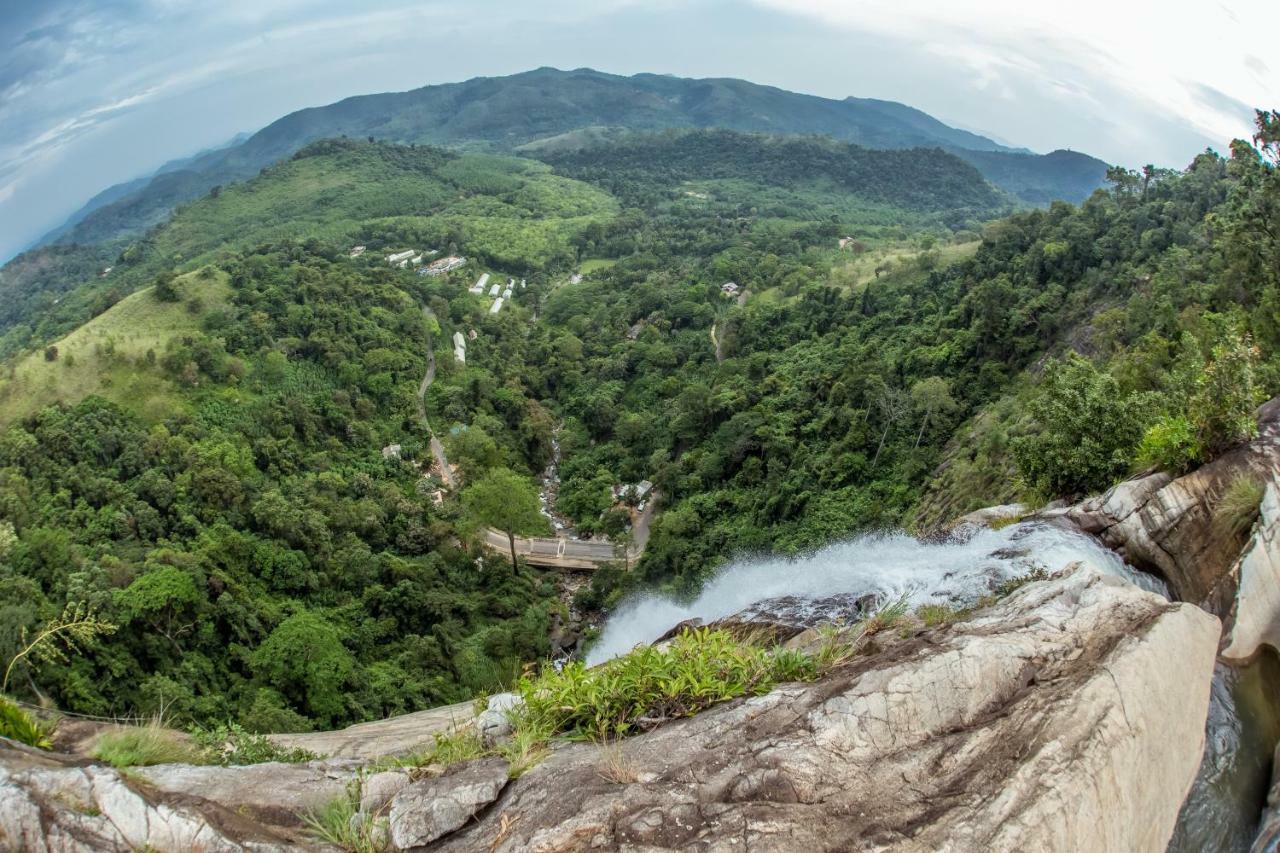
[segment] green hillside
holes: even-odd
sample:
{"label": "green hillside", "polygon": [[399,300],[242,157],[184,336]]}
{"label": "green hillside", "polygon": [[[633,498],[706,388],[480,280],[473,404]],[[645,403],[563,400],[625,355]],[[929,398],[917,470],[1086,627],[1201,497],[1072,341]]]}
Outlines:
{"label": "green hillside", "polygon": [[[63,242],[96,243],[138,234],[160,221],[170,208],[219,186],[247,179],[317,139],[343,136],[506,152],[542,140],[558,145],[564,136],[588,129],[591,136],[609,135],[611,129],[650,131],[674,128],[716,128],[786,135],[821,135],[872,149],[942,148],[962,154],[992,182],[1028,202],[1039,204],[1056,198],[1078,202],[1103,183],[1106,163],[1078,154],[1073,162],[1009,149],[978,135],[952,128],[906,105],[871,99],[826,99],[733,79],[690,79],[649,73],[625,77],[584,69],[569,71],[544,68],[507,77],[482,78],[402,92],[360,96],[284,116],[240,144],[199,156],[108,203],[72,217],[76,225],[54,232]],[[965,152],[1000,154],[996,157],[970,157]]]}
{"label": "green hillside", "polygon": [[203,322],[223,311],[230,294],[225,271],[211,269],[182,276],[173,284],[179,298],[172,301],[158,301],[152,286],[136,292],[61,339],[16,361],[0,380],[0,429],[53,403],[74,404],[91,395],[103,397],[153,422],[169,418],[182,409],[185,401],[158,362],[180,336],[199,332]]}

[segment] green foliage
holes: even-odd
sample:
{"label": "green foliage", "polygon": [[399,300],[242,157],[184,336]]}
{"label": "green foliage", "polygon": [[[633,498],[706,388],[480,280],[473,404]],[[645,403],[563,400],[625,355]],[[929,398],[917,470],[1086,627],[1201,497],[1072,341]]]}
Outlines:
{"label": "green foliage", "polygon": [[1233,335],[1213,348],[1211,359],[1198,378],[1188,406],[1190,417],[1196,428],[1196,439],[1202,454],[1207,459],[1212,459],[1228,448],[1253,437],[1257,429],[1255,410],[1263,398],[1261,389],[1256,386],[1255,373],[1260,353],[1249,338]]}
{"label": "green foliage", "polygon": [[518,690],[526,705],[517,713],[516,730],[534,730],[548,737],[557,734],[608,738],[651,727],[665,720],[692,715],[712,705],[741,695],[765,693],[779,681],[814,677],[817,666],[811,659],[743,643],[726,632],[701,629],[679,635],[665,648],[645,646],[589,670],[581,661],[570,662],[560,670],[544,669],[538,676],[521,680]]}
{"label": "green foliage", "polygon": [[[547,525],[546,520],[541,514],[537,491],[528,480],[505,468],[498,468],[490,471],[466,489],[463,498],[467,510],[482,524],[506,533],[511,540],[517,533],[525,534],[545,532]],[[513,572],[518,568],[513,544],[511,557]]]}
{"label": "green foliage", "polygon": [[384,833],[379,831],[376,815],[365,814],[360,811],[359,787],[357,783],[346,794],[319,808],[302,816],[303,822],[311,836],[319,841],[348,853],[383,853],[387,848]]}
{"label": "green foliage", "polygon": [[1145,433],[1136,452],[1136,459],[1143,466],[1153,466],[1178,474],[1186,472],[1201,462],[1202,451],[1193,426],[1185,416],[1176,415],[1159,418]]}
{"label": "green foliage", "polygon": [[99,736],[90,752],[91,757],[120,768],[176,763],[195,764],[207,763],[205,754],[185,736],[178,732],[163,727],[158,722],[144,726],[123,727],[105,732]]}
{"label": "green foliage", "polygon": [[14,702],[4,696],[0,696],[0,736],[40,749],[50,749],[52,745],[47,727],[38,722]]}
{"label": "green foliage", "polygon": [[288,749],[278,746],[265,736],[247,731],[234,721],[207,728],[197,728],[192,731],[192,738],[199,749],[212,760],[223,765],[246,765],[271,762],[298,763],[314,760],[320,756],[300,748]]}
{"label": "green foliage", "polygon": [[343,644],[339,629],[317,612],[303,610],[280,623],[254,652],[251,663],[256,674],[294,700],[312,717],[321,720],[341,719],[345,711],[345,690],[355,670],[355,660]]}
{"label": "green foliage", "polygon": [[1122,393],[1117,382],[1085,359],[1073,355],[1048,367],[1038,395],[1031,403],[1031,412],[1043,431],[1015,441],[1013,451],[1023,477],[1035,488],[1046,496],[1077,496],[1104,489],[1128,470],[1142,432],[1144,420],[1140,403]]}
{"label": "green foliage", "polygon": [[959,614],[955,607],[944,604],[926,604],[918,607],[915,612],[916,616],[921,619],[926,628],[932,628],[947,624],[955,620]]}
{"label": "green foliage", "polygon": [[16,667],[28,661],[42,662],[48,664],[63,664],[68,662],[70,655],[83,654],[89,645],[101,636],[113,633],[116,629],[115,625],[98,617],[87,603],[81,602],[77,604],[67,604],[61,615],[47,622],[37,630],[30,633],[23,626],[19,639],[19,648],[9,660],[0,683],[0,691],[6,691]]}
{"label": "green foliage", "polygon": [[1234,537],[1242,537],[1251,529],[1259,514],[1266,487],[1264,483],[1251,475],[1245,474],[1234,479],[1224,492],[1220,495],[1213,508],[1214,523],[1227,534]]}

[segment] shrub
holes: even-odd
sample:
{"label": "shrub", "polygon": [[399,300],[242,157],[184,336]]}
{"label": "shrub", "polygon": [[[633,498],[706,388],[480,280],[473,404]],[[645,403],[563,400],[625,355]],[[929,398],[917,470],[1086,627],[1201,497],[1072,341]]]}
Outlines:
{"label": "shrub", "polygon": [[271,762],[299,763],[317,759],[316,754],[303,749],[288,749],[278,746],[265,736],[247,731],[236,723],[231,722],[206,729],[197,729],[192,732],[193,740],[209,759],[225,765],[244,765]]}
{"label": "shrub", "polygon": [[1168,416],[1160,419],[1146,431],[1137,451],[1137,461],[1144,467],[1154,466],[1176,474],[1184,473],[1197,465],[1201,460],[1201,449],[1194,427],[1185,416]]}
{"label": "shrub", "polygon": [[48,729],[23,710],[15,703],[0,695],[0,737],[5,737],[18,742],[41,749],[51,749]]}
{"label": "shrub", "polygon": [[1213,348],[1211,358],[1199,377],[1189,403],[1189,409],[1203,457],[1207,461],[1234,445],[1250,438],[1257,432],[1255,410],[1264,396],[1255,383],[1255,371],[1259,358],[1259,351],[1247,336],[1230,336]]}
{"label": "shrub", "polygon": [[116,767],[146,766],[175,763],[200,764],[208,763],[205,754],[181,733],[163,727],[158,722],[143,726],[133,726],[107,732],[99,736],[90,756]]}
{"label": "shrub", "polygon": [[1028,485],[1047,496],[1075,496],[1104,489],[1129,470],[1134,451],[1142,434],[1143,421],[1137,399],[1122,394],[1114,378],[1097,370],[1091,362],[1073,354],[1065,360],[1052,363],[1046,370],[1045,379],[1030,406],[1031,413],[1040,428],[1038,432],[1015,440],[1012,450],[1019,469]]}

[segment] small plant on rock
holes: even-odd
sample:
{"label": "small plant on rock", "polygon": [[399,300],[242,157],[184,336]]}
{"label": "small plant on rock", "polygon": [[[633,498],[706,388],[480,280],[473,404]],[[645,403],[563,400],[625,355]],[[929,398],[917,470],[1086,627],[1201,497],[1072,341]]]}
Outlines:
{"label": "small plant on rock", "polygon": [[23,710],[14,702],[0,695],[0,737],[5,737],[18,742],[41,749],[51,748],[48,729]]}
{"label": "small plant on rock", "polygon": [[1265,484],[1248,474],[1238,477],[1228,486],[1214,506],[1214,523],[1224,534],[1234,537],[1242,537],[1251,529],[1259,514],[1261,503],[1265,494]]}

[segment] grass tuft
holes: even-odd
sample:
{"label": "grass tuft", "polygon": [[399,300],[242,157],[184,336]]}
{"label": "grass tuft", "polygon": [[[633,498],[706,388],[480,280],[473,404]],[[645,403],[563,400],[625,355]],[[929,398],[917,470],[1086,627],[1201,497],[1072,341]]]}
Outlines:
{"label": "grass tuft", "polygon": [[376,815],[361,813],[360,808],[359,786],[355,783],[346,794],[302,816],[303,822],[309,834],[317,840],[350,853],[382,853],[388,849],[388,841]]}
{"label": "grass tuft", "polygon": [[926,628],[932,628],[955,621],[960,614],[955,607],[945,604],[925,604],[916,609],[915,614],[924,624]]}
{"label": "grass tuft", "polygon": [[164,728],[158,721],[145,726],[130,726],[106,732],[99,736],[90,756],[118,768],[176,763],[197,764],[209,764],[206,754],[179,732]]}
{"label": "grass tuft", "polygon": [[1246,474],[1238,477],[1228,486],[1214,506],[1214,523],[1223,534],[1238,538],[1248,533],[1258,516],[1265,491],[1265,484],[1250,475]]}

